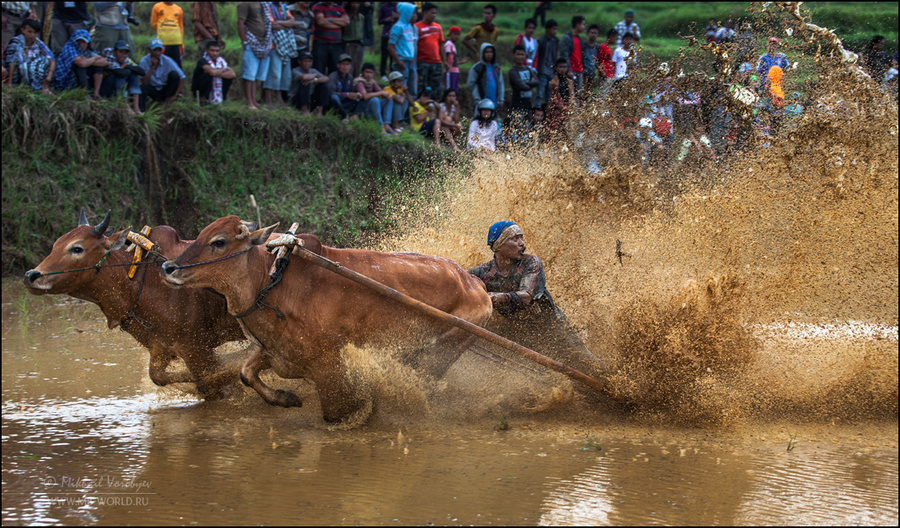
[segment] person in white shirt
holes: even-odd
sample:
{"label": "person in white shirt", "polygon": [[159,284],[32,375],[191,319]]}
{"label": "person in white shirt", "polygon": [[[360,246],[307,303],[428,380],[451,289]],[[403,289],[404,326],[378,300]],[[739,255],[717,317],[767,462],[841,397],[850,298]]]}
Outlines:
{"label": "person in white shirt", "polygon": [[494,117],[494,112],[497,106],[489,99],[482,99],[478,105],[479,112],[475,119],[470,124],[467,144],[468,150],[480,150],[492,152],[496,150],[495,139],[499,132],[499,127]]}
{"label": "person in white shirt", "polygon": [[628,76],[627,71],[627,64],[626,60],[631,54],[633,43],[633,37],[630,33],[626,33],[622,38],[622,43],[620,47],[616,48],[612,59],[616,67],[614,80],[617,80]]}

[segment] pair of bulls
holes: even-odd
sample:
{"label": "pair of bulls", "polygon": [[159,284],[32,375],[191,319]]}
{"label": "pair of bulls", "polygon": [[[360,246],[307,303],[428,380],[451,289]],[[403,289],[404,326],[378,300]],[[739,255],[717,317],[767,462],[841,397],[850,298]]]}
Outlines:
{"label": "pair of bulls", "polygon": [[[282,280],[256,309],[257,294],[270,283],[269,271],[276,257],[263,247],[275,226],[254,231],[235,216],[224,217],[207,226],[194,241],[182,241],[168,225],[152,228],[149,238],[171,262],[154,256],[144,261],[133,281],[126,277],[132,254],[123,250],[127,229],[105,236],[110,214],[97,226],[89,225],[82,211],[78,227],[56,240],[49,257],[24,275],[27,288],[34,294],[66,294],[98,304],[112,329],[119,326],[150,350],[150,377],[156,385],[193,381],[202,396],[214,395],[227,380],[217,377],[222,372],[213,349],[226,342],[246,338],[256,346],[241,370],[241,380],[272,405],[288,407],[302,404],[296,395],[266,386],[258,375],[267,368],[284,378],[306,378],[315,383],[325,421],[336,422],[345,419],[364,404],[349,386],[340,350],[347,344],[401,347],[409,362],[431,375],[441,377],[475,337],[457,328],[451,328],[331,272],[296,258],[283,271]],[[482,283],[449,259],[410,253],[390,253],[325,247],[314,235],[299,235],[306,249],[473,324],[483,326],[491,316],[491,302]],[[182,358],[189,372],[177,377],[165,370],[173,358]]]}

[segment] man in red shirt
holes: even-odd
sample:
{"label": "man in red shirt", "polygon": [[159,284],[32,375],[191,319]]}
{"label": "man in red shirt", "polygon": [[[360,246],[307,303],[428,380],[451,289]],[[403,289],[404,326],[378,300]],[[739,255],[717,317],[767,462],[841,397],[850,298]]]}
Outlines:
{"label": "man in red shirt", "polygon": [[350,23],[349,17],[340,2],[317,2],[310,9],[314,18],[313,43],[314,68],[327,75],[336,70],[339,58],[343,53],[342,29]]}
{"label": "man in red shirt", "polygon": [[618,31],[614,28],[608,31],[606,42],[600,45],[597,56],[598,83],[600,88],[600,96],[604,98],[607,94],[614,78],[615,72],[615,65],[612,60],[613,52],[618,36]]}
{"label": "man in red shirt", "polygon": [[572,30],[564,35],[560,41],[560,50],[559,57],[566,59],[569,65],[569,71],[574,75],[574,86],[576,93],[580,93],[583,82],[582,40],[580,34],[585,30],[585,17],[578,15],[572,17]]}
{"label": "man in red shirt", "polygon": [[436,15],[437,6],[432,3],[426,3],[422,9],[422,20],[414,24],[418,29],[419,37],[417,43],[417,85],[420,91],[427,87],[431,88],[432,97],[436,100],[440,100],[442,95],[442,69],[443,63],[440,52],[444,39],[442,27],[434,22]]}

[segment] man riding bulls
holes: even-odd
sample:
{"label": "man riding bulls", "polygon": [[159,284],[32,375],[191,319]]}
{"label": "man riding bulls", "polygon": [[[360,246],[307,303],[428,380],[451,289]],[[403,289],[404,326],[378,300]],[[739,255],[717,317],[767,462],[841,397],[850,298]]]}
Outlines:
{"label": "man riding bulls", "polygon": [[515,223],[508,220],[494,223],[489,229],[487,242],[494,254],[493,260],[467,270],[483,281],[491,299],[494,310],[502,315],[491,319],[489,327],[494,327],[494,331],[509,339],[566,364],[589,375],[607,370],[597,357],[592,354],[571,327],[562,311],[556,306],[546,286],[545,275],[541,261],[537,256],[526,254],[523,230]]}

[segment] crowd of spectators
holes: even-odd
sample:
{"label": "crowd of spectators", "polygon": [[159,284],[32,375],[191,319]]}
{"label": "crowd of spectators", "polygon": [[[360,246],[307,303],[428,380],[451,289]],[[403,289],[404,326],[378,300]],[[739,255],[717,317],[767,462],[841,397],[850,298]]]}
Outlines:
{"label": "crowd of spectators", "polygon": [[[252,110],[292,107],[304,115],[334,113],[345,123],[360,117],[377,122],[384,134],[396,134],[408,129],[457,151],[459,145],[490,151],[503,144],[567,138],[567,121],[575,109],[594,97],[605,98],[639,68],[635,46],[643,39],[634,9],[627,9],[620,20],[605,27],[580,15],[573,16],[561,36],[560,23],[546,16],[553,3],[537,1],[534,17],[526,19],[510,50],[498,48],[497,5],[484,5],[481,22],[467,31],[452,25],[446,34],[438,21],[440,6],[432,3],[381,2],[376,9],[373,2],[238,2],[236,30],[241,42],[240,66],[231,67],[222,55],[224,45],[216,2],[194,2],[191,6],[191,29],[200,57],[193,70],[189,92],[184,87],[185,20],[183,8],[171,1],[153,5],[148,23],[155,33],[146,50],[135,50],[130,28],[141,23],[134,15],[132,2],[91,2],[53,2],[3,2],[3,84],[28,86],[47,95],[82,87],[92,100],[125,99],[130,112],[141,113],[152,103],[170,105],[182,96],[205,106],[227,101],[232,82],[240,75],[245,103]],[[669,76],[646,101],[647,113],[623,124],[644,140],[646,159],[663,152],[677,161],[691,151],[721,152],[728,139],[742,135],[737,121],[721,103],[724,89],[701,104],[699,94],[675,90]],[[756,37],[747,23],[737,32],[733,21],[710,19],[704,37],[710,46],[729,46],[733,64],[727,85],[754,106],[754,124],[771,135],[787,117],[803,112],[797,93],[785,96],[783,86],[793,67],[774,36],[768,39],[766,52],[755,56]],[[897,58],[884,52],[884,37],[875,37],[859,59],[864,68],[885,90],[897,92]],[[472,61],[464,86],[473,101],[474,114],[460,115],[460,66]],[[380,64],[364,62],[364,51],[375,47],[374,23],[381,25]],[[499,61],[508,57],[513,64],[504,71]],[[673,148],[675,131],[682,138]]]}

